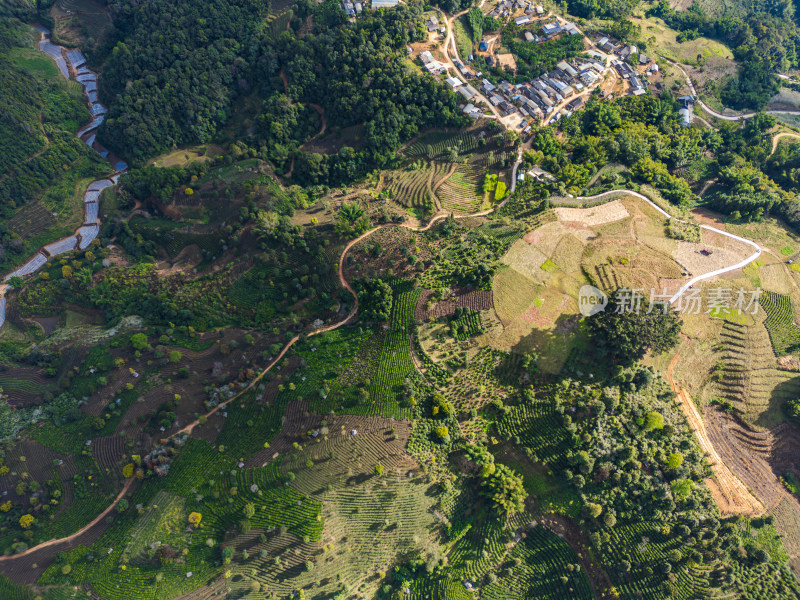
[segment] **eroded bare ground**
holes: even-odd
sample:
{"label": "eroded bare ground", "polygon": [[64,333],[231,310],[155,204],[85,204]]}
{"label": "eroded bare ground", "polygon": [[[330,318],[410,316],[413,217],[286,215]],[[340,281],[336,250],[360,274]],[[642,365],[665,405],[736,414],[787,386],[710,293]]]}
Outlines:
{"label": "eroded bare ground", "polygon": [[792,565],[796,572],[800,566],[800,541],[797,537],[797,525],[800,520],[800,501],[788,491],[780,480],[787,472],[797,476],[800,471],[798,460],[800,453],[800,436],[796,427],[785,422],[769,430],[757,431],[737,418],[724,412],[717,407],[709,407],[704,410],[705,422],[709,437],[723,462],[748,486],[763,503],[767,513],[773,516],[775,527],[782,536],[784,545],[792,560]]}
{"label": "eroded bare ground", "polygon": [[707,456],[714,475],[711,479],[707,480],[708,486],[722,514],[761,514],[764,510],[764,506],[748,489],[730,468],[728,463],[718,452],[715,442],[714,436],[710,435],[696,405],[687,391],[677,386],[674,381],[672,375],[674,367],[680,357],[677,353],[670,363],[667,372],[667,377],[673,390],[677,395],[677,399],[683,412],[701,447]]}
{"label": "eroded bare ground", "polygon": [[800,501],[782,485],[780,478],[787,473],[800,477],[800,432],[796,426],[784,422],[768,430],[757,430],[741,420],[715,406],[705,408],[702,416],[686,390],[677,387],[672,377],[673,368],[679,359],[677,354],[668,366],[667,375],[683,411],[701,446],[708,456],[715,476],[706,482],[722,514],[757,514],[766,513],[772,516],[775,527],[782,537],[784,546],[790,556],[790,564],[795,573],[800,572]]}

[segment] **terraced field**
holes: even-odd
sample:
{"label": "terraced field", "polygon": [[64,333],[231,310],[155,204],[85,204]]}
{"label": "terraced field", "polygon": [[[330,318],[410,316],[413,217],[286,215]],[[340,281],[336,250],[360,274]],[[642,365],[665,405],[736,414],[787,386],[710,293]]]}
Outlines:
{"label": "terraced field", "polygon": [[510,573],[494,584],[490,584],[483,589],[482,598],[489,600],[588,600],[594,597],[588,578],[582,568],[577,557],[568,544],[553,533],[540,526],[525,529],[523,540],[514,546],[509,558],[521,560],[521,564],[509,567]]}
{"label": "terraced field", "polygon": [[410,208],[426,209],[432,212],[434,199],[431,186],[433,181],[440,176],[441,172],[446,170],[446,166],[434,162],[430,167],[408,170],[392,171],[385,174],[385,189],[389,194],[392,200],[403,206]]}
{"label": "terraced field", "polygon": [[503,142],[499,142],[493,139],[494,133],[487,128],[479,127],[459,132],[436,131],[424,134],[404,150],[403,154],[410,158],[424,158],[449,163],[454,155],[458,158],[458,162],[466,162],[486,168],[496,167],[501,163],[510,164],[515,158],[515,153],[512,148]]}
{"label": "terraced field", "polygon": [[785,400],[795,398],[800,392],[800,382],[795,375],[778,369],[770,338],[765,327],[761,323],[762,315],[757,315],[756,325],[750,327],[727,320],[723,325],[721,335],[722,349],[716,373],[711,379],[711,385],[718,391],[718,395],[730,402],[740,410],[748,421],[764,426],[771,426],[783,420],[781,406]]}
{"label": "terraced field", "polygon": [[466,214],[480,211],[483,207],[483,200],[484,194],[482,188],[485,170],[480,167],[471,165],[459,165],[454,173],[435,191],[443,209],[450,212]]}
{"label": "terraced field", "polygon": [[764,325],[766,326],[776,357],[788,354],[800,348],[800,328],[797,324],[793,305],[790,297],[786,295],[767,291],[763,291],[759,301],[767,315]]}
{"label": "terraced field", "polygon": [[10,219],[7,222],[8,228],[22,238],[27,239],[45,231],[57,223],[51,212],[38,200],[28,203]]}

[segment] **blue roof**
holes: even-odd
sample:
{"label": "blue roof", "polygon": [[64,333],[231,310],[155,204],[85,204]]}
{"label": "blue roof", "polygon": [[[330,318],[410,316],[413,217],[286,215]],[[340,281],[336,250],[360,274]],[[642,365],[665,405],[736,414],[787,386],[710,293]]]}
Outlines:
{"label": "blue roof", "polygon": [[485,42],[480,42],[479,46],[479,50],[483,51],[488,50],[488,44]]}

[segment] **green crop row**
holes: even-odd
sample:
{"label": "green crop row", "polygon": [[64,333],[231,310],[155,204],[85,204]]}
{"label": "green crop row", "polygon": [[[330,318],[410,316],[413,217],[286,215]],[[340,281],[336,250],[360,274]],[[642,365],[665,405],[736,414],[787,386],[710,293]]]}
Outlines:
{"label": "green crop row", "polygon": [[484,587],[482,597],[488,600],[515,600],[519,598],[533,598],[544,600],[588,600],[594,597],[588,577],[582,568],[576,555],[569,545],[555,534],[541,526],[529,528],[523,533],[524,537],[514,548],[509,557],[520,560],[512,562],[501,571],[497,581]]}
{"label": "green crop row", "polygon": [[775,354],[781,356],[795,351],[800,345],[800,328],[795,323],[795,315],[790,297],[776,292],[763,291],[759,301],[767,315],[765,322]]}

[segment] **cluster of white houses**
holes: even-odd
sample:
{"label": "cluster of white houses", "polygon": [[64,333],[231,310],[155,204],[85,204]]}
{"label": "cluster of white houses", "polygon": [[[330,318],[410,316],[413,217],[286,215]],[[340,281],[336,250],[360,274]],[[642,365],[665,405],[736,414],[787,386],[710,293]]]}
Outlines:
{"label": "cluster of white houses", "polygon": [[[455,92],[463,96],[466,104],[462,111],[476,119],[484,114],[485,107],[476,106],[476,96],[482,93],[502,116],[519,113],[523,135],[531,131],[534,120],[552,123],[571,114],[583,105],[582,92],[597,85],[606,72],[608,55],[611,55],[611,66],[627,84],[626,94],[641,95],[646,93],[647,79],[659,71],[658,65],[634,46],[622,44],[608,37],[596,35],[595,44],[606,53],[588,49],[583,55],[558,62],[554,70],[523,83],[515,84],[505,81],[496,85],[484,77],[482,73],[471,71],[469,66],[454,59],[453,63],[458,71],[454,76],[449,76],[447,64],[436,59],[430,51],[422,51],[419,56],[425,70],[433,75],[447,74],[446,84]],[[511,16],[519,26],[546,20],[544,8],[523,0],[502,0],[488,15],[498,17]],[[541,43],[562,35],[583,35],[573,23],[555,20],[540,26],[534,34],[532,29],[522,32],[526,40],[533,43]],[[440,24],[434,15],[427,23],[428,32],[439,31]],[[479,51],[488,52],[489,42],[485,39],[479,43]],[[525,16],[512,17],[520,9],[524,9]],[[691,112],[690,102],[685,102],[685,112]],[[690,117],[683,117],[686,123],[691,124]],[[491,66],[493,57],[488,56],[487,61]]]}
{"label": "cluster of white houses", "polygon": [[[597,40],[598,47],[615,57],[612,61],[612,66],[621,78],[629,82],[629,94],[636,95],[642,95],[646,93],[646,85],[643,79],[660,71],[658,65],[649,57],[633,45],[622,44],[604,35]],[[643,76],[635,67],[645,67]]]}
{"label": "cluster of white houses", "polygon": [[542,17],[547,13],[542,5],[535,5],[525,0],[501,0],[496,7],[489,12],[487,16],[494,18],[502,18],[511,15],[518,10],[524,10],[525,15],[529,17],[537,16]]}
{"label": "cluster of white houses", "polygon": [[[349,17],[354,17],[357,15],[362,13],[366,5],[366,0],[362,1],[343,0],[342,7]],[[391,8],[397,6],[400,0],[371,0],[371,7],[374,11],[380,8]]]}
{"label": "cluster of white houses", "polygon": [[582,105],[582,100],[579,96],[584,90],[597,82],[605,68],[604,64],[598,61],[576,58],[559,62],[554,70],[521,84],[514,84],[504,81],[496,86],[486,79],[482,80],[482,90],[490,101],[504,116],[518,112],[524,118],[544,119],[554,112],[555,108],[571,98],[563,111],[552,115],[552,122],[563,116],[569,115]]}

